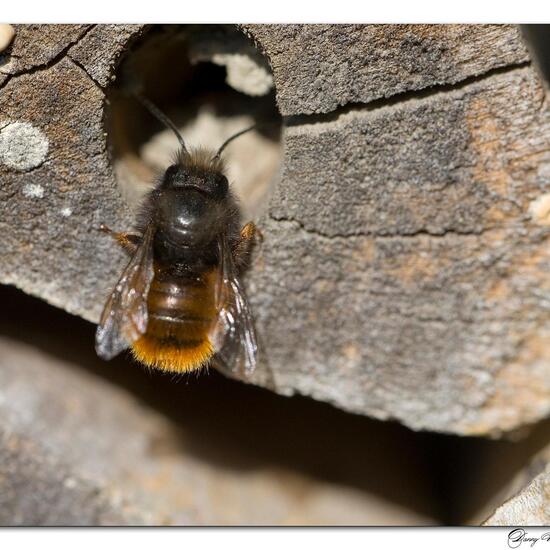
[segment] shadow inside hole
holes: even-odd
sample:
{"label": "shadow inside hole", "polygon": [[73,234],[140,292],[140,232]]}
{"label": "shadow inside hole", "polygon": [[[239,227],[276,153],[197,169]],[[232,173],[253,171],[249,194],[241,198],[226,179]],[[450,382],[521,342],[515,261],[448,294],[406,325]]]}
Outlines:
{"label": "shadow inside hole", "polygon": [[227,470],[246,471],[270,468],[299,473],[315,479],[360,491],[415,512],[425,518],[433,518],[433,523],[452,525],[481,522],[506,496],[501,493],[512,478],[529,464],[532,457],[548,443],[550,421],[540,423],[530,435],[520,441],[499,441],[415,432],[395,423],[377,421],[343,412],[323,403],[301,397],[286,398],[259,388],[228,380],[214,371],[207,375],[175,378],[147,371],[123,355],[108,363],[96,358],[93,347],[95,326],[61,311],[10,287],[0,287],[3,314],[0,318],[0,334],[31,345],[128,390],[145,406],[153,408],[170,420],[178,437],[154,442],[152,454],[189,453],[202,461]]}
{"label": "shadow inside hole", "polygon": [[536,63],[546,82],[547,86],[550,86],[550,25],[537,24],[533,25],[522,25],[522,32]]}
{"label": "shadow inside hole", "polygon": [[[345,413],[325,404],[301,397],[282,397],[263,389],[230,380],[211,370],[209,374],[175,377],[145,370],[124,354],[107,363],[97,358],[93,348],[95,326],[67,314],[12,288],[0,287],[4,314],[0,319],[0,333],[31,345],[131,392],[142,405],[152,408],[167,418],[175,427],[169,441],[160,436],[150,452],[160,454],[186,453],[225,471],[246,472],[268,469],[297,473],[317,480],[357,491],[413,512],[433,524],[441,523],[440,507],[429,481],[430,467],[423,448],[424,434],[417,434],[395,423],[384,423]],[[396,523],[389,516],[388,524]]]}
{"label": "shadow inside hole", "polygon": [[126,55],[117,73],[116,85],[109,91],[107,127],[115,171],[123,196],[129,205],[134,209],[162,171],[171,163],[178,148],[176,136],[161,124],[129,94],[129,90],[137,90],[156,104],[177,125],[189,148],[200,146],[216,151],[228,137],[253,124],[258,124],[259,128],[235,140],[224,153],[229,180],[240,200],[245,218],[256,218],[263,212],[270,186],[278,170],[280,159],[280,139],[281,119],[276,106],[269,67],[243,34],[231,25],[170,25],[153,27]]}

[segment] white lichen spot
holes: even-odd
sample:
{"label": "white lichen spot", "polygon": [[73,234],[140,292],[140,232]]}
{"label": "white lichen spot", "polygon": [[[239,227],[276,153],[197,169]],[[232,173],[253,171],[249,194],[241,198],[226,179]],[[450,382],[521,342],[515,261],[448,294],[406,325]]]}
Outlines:
{"label": "white lichen spot", "polygon": [[45,160],[47,156],[49,148],[49,142],[47,136],[38,128],[27,122],[15,122],[5,125],[0,132],[0,162],[12,169],[23,171],[29,170],[40,166]]}
{"label": "white lichen spot", "polygon": [[41,185],[37,184],[26,184],[23,188],[22,192],[25,197],[32,198],[42,198],[44,195],[44,189]]}
{"label": "white lichen spot", "polygon": [[71,489],[75,488],[77,485],[77,483],[75,479],[70,477],[67,477],[63,482],[63,484],[66,488]]}
{"label": "white lichen spot", "polygon": [[0,24],[0,53],[7,49],[11,43],[15,35],[15,31],[12,25],[8,24]]}
{"label": "white lichen spot", "polygon": [[529,206],[529,213],[531,217],[534,222],[540,225],[550,225],[550,193],[548,193],[539,197],[531,202]]}
{"label": "white lichen spot", "polygon": [[72,214],[72,209],[69,207],[64,207],[61,211],[61,215],[64,217],[70,217]]}

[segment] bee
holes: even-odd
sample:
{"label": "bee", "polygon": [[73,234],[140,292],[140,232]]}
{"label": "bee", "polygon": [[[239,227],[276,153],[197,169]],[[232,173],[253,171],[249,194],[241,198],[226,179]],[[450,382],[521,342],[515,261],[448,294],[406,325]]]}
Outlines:
{"label": "bee", "polygon": [[114,238],[131,257],[105,305],[96,332],[96,353],[107,361],[129,347],[136,360],[147,366],[167,372],[182,373],[197,371],[211,364],[230,375],[249,376],[256,368],[258,348],[253,319],[240,275],[259,232],[252,221],[240,229],[240,211],[225,174],[221,153],[232,140],[256,127],[248,128],[232,136],[215,152],[203,149],[189,150],[175,125],[145,97],[135,96],[153,115],[176,133],[181,147],[173,164],[169,166],[153,188],[144,198],[133,232],[115,232],[103,225],[99,228]]}

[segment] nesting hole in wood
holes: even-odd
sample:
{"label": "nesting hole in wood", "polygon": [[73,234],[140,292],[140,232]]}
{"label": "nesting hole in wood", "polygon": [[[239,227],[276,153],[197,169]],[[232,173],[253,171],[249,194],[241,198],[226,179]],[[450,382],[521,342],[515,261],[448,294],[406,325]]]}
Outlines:
{"label": "nesting hole in wood", "polygon": [[231,135],[253,124],[258,124],[259,128],[234,140],[224,152],[229,180],[241,203],[244,216],[254,218],[261,214],[278,170],[281,153],[280,140],[281,118],[276,107],[271,71],[266,61],[246,36],[234,25],[159,25],[151,28],[127,53],[120,64],[115,82],[108,95],[107,130],[116,175],[123,197],[132,208],[136,208],[145,192],[151,188],[159,174],[169,166],[178,148],[178,139],[130,95],[128,90],[137,89],[154,103],[177,125],[189,148],[203,146],[215,150]]}

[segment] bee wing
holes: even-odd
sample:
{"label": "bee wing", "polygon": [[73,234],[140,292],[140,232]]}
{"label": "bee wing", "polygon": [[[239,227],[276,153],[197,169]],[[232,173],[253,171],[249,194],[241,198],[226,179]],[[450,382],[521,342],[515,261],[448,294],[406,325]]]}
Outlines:
{"label": "bee wing", "polygon": [[148,318],[147,307],[147,296],[154,273],[153,264],[153,228],[151,224],[146,230],[141,241],[106,303],[96,332],[96,353],[102,358],[108,360],[116,356],[146,331]]}
{"label": "bee wing", "polygon": [[239,278],[234,263],[231,249],[225,237],[219,240],[219,247],[221,263],[220,276],[217,290],[218,318],[211,336],[216,352],[215,362],[217,367],[231,376],[250,376],[256,367],[258,351],[256,334],[253,319],[242,283]]}

